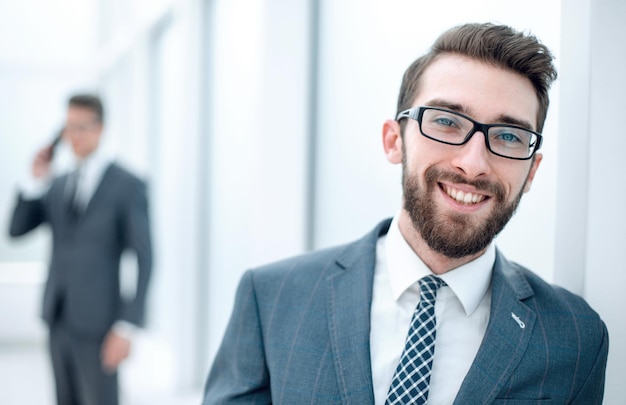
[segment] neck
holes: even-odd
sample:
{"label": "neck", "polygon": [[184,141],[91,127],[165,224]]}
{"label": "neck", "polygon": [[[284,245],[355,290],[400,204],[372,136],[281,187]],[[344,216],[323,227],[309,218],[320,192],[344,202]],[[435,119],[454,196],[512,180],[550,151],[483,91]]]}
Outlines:
{"label": "neck", "polygon": [[466,256],[459,258],[451,258],[441,254],[431,249],[422,237],[420,233],[414,226],[406,210],[402,209],[398,222],[401,234],[412,249],[429,268],[435,274],[440,275],[463,265],[475,259],[485,253],[485,249],[473,255]]}
{"label": "neck", "polygon": [[97,147],[88,151],[84,154],[79,154],[75,153],[74,155],[78,164],[81,164],[88,160],[93,156],[96,155],[98,149]]}

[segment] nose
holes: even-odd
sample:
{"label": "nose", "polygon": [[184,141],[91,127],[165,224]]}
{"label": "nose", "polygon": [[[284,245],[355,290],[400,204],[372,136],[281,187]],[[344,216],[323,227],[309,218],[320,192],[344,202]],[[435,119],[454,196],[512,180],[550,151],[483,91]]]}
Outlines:
{"label": "nose", "polygon": [[66,140],[73,144],[80,141],[81,137],[80,134],[75,131],[68,131],[66,134]]}
{"label": "nose", "polygon": [[477,130],[465,144],[458,146],[454,153],[455,153],[451,163],[455,169],[461,172],[468,178],[477,178],[483,176],[488,175],[490,171],[489,159],[491,154],[488,149],[485,140],[485,135],[481,132]]}

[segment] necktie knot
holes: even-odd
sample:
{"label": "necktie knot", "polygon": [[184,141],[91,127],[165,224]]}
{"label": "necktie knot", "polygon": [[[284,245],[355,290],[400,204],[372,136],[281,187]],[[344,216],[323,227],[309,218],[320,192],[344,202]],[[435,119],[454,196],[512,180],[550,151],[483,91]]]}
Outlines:
{"label": "necktie knot", "polygon": [[433,275],[429,275],[419,280],[420,290],[420,302],[423,306],[426,305],[434,305],[436,298],[438,289],[446,283],[440,278]]}

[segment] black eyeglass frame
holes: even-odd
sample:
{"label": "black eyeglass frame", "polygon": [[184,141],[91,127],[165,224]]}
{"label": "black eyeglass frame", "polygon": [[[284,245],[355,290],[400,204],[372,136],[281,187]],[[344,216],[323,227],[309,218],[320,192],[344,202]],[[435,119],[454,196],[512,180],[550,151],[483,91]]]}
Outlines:
{"label": "black eyeglass frame", "polygon": [[[472,138],[475,133],[480,131],[484,136],[487,149],[493,154],[504,158],[516,160],[530,160],[541,147],[543,137],[541,134],[524,127],[510,124],[485,124],[477,121],[461,113],[443,108],[427,106],[412,107],[397,114],[396,121],[399,121],[404,118],[409,118],[417,121],[422,135],[431,140],[445,144],[459,146],[465,144]],[[473,124],[473,127],[465,137],[462,142],[458,143],[449,142],[434,138],[426,134],[422,129],[422,121],[423,115],[426,110],[436,110],[456,115],[468,120]],[[503,155],[492,150],[488,137],[489,129],[494,127],[503,128],[511,128],[520,129],[531,133],[537,137],[532,153],[528,157],[522,158],[514,157]]]}

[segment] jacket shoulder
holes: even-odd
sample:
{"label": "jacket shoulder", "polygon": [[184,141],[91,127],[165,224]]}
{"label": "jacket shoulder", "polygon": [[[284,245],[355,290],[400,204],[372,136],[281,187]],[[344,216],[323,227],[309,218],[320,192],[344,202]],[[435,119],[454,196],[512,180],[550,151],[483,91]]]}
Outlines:
{"label": "jacket shoulder", "polygon": [[132,185],[138,185],[145,186],[145,181],[140,178],[127,169],[116,162],[112,162],[107,170],[108,174],[113,177],[118,181],[126,183]]}
{"label": "jacket shoulder", "polygon": [[124,196],[123,201],[133,201],[142,203],[147,200],[148,192],[148,186],[146,182],[124,167],[115,162],[112,162],[104,174],[102,182],[107,184],[107,188],[112,192],[119,196]]}
{"label": "jacket shoulder", "polygon": [[590,317],[600,321],[600,317],[582,297],[560,286],[549,283],[530,270],[520,265],[517,265],[524,275],[535,294],[535,298],[543,305],[549,307],[553,306],[554,308],[569,312],[573,314]]}
{"label": "jacket shoulder", "polygon": [[569,336],[576,336],[576,340],[584,347],[592,348],[600,346],[604,340],[608,339],[608,334],[606,326],[596,311],[580,296],[571,292],[560,286],[549,283],[530,270],[525,267],[513,262],[508,262],[513,272],[521,277],[514,282],[519,286],[523,280],[530,292],[528,297],[523,300],[536,312],[539,322],[543,324],[544,330],[548,335],[553,333],[562,337]]}
{"label": "jacket shoulder", "polygon": [[289,281],[306,286],[312,278],[318,278],[324,274],[329,272],[335,266],[336,260],[343,250],[349,248],[352,243],[302,254],[271,263],[249,270],[250,275],[255,282],[264,284],[275,285],[279,282]]}

